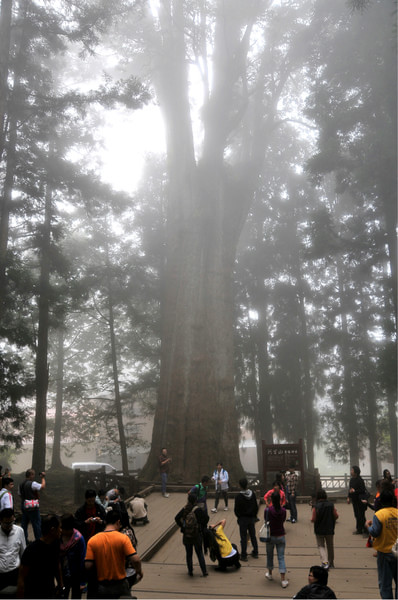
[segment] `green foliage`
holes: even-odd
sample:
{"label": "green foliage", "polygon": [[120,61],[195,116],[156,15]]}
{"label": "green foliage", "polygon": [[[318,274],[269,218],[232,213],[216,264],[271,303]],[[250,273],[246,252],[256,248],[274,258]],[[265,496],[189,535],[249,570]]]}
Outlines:
{"label": "green foliage", "polygon": [[21,406],[21,402],[26,397],[32,394],[33,390],[33,384],[32,379],[27,378],[21,360],[17,355],[2,351],[0,354],[0,408],[1,412],[0,429],[0,439],[3,445],[4,451],[14,447],[17,449],[21,447],[24,439],[24,425],[28,417],[27,411]]}

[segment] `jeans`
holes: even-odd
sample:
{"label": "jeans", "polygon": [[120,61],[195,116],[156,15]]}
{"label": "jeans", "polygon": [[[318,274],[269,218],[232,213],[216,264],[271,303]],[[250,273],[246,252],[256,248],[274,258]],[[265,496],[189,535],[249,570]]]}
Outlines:
{"label": "jeans", "polygon": [[166,492],[167,481],[168,477],[166,472],[162,472],[161,475],[161,488],[162,494],[165,494]]}
{"label": "jeans", "polygon": [[224,490],[218,489],[215,493],[215,503],[214,507],[217,509],[219,502],[220,496],[222,496],[224,500],[225,506],[226,507],[228,507],[228,490]]}
{"label": "jeans", "polygon": [[193,548],[197,556],[200,567],[203,574],[207,571],[204,557],[202,547],[202,540],[200,540],[194,544],[185,544],[186,554],[186,562],[189,574],[193,572]]}
{"label": "jeans", "polygon": [[253,550],[253,554],[258,555],[258,545],[255,530],[255,519],[252,517],[239,517],[238,521],[240,533],[241,547],[241,553],[242,557],[246,557],[247,553],[247,533],[249,533],[252,545]]}
{"label": "jeans", "polygon": [[272,571],[274,567],[274,562],[273,558],[274,554],[274,547],[276,547],[278,562],[279,569],[280,573],[286,573],[286,568],[284,556],[285,550],[285,536],[277,537],[271,535],[270,542],[266,542],[267,562],[267,568]]}
{"label": "jeans", "polygon": [[289,503],[290,507],[290,515],[291,519],[297,520],[297,516],[296,499],[296,494],[292,495],[289,493],[287,493],[287,502]]}
{"label": "jeans", "polygon": [[23,507],[22,512],[22,516],[21,525],[25,535],[26,542],[28,542],[28,525],[30,520],[30,524],[31,523],[34,533],[35,540],[39,540],[41,536],[41,520],[40,513],[39,509],[25,510]]}
{"label": "jeans", "polygon": [[[377,552],[378,583],[381,599],[388,599],[397,598],[397,560],[392,553],[387,553]],[[395,583],[395,594],[393,597],[392,584],[393,578]]]}

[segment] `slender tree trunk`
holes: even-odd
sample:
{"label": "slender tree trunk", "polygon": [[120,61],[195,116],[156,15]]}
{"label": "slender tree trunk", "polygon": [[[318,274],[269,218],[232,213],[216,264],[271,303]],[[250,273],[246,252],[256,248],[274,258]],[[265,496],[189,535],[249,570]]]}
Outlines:
{"label": "slender tree trunk", "polygon": [[37,472],[45,470],[46,448],[46,422],[48,379],[49,375],[48,368],[48,344],[49,318],[50,266],[51,238],[52,208],[52,186],[47,182],[45,197],[45,215],[40,256],[40,272],[38,306],[39,310],[36,364],[36,403],[33,446],[32,465]]}
{"label": "slender tree trunk", "polygon": [[7,116],[7,106],[9,90],[8,84],[8,80],[10,53],[11,29],[12,17],[12,0],[1,0],[0,17],[0,162],[3,155]]}
{"label": "slender tree trunk", "polygon": [[267,291],[263,282],[261,279],[257,279],[254,285],[253,293],[253,307],[256,311],[258,315],[257,322],[252,331],[252,336],[254,340],[256,351],[258,375],[258,394],[257,419],[258,423],[256,439],[258,464],[260,476],[262,477],[263,469],[262,441],[268,444],[273,443],[273,436],[269,374],[269,360],[267,347],[268,341],[267,304]]}
{"label": "slender tree trunk", "polygon": [[51,465],[52,469],[59,469],[63,467],[61,456],[61,444],[62,422],[63,397],[64,385],[64,331],[61,326],[58,331],[57,356],[56,392],[56,402],[54,426],[54,432],[52,458]]}
{"label": "slender tree trunk", "polygon": [[[299,356],[301,371],[302,408],[304,416],[304,433],[303,438],[304,442],[306,466],[309,472],[314,472],[315,421],[314,416],[314,387],[312,381],[310,352],[307,328],[307,317],[305,307],[305,300],[304,291],[305,285],[302,276],[300,245],[297,234],[297,229],[296,210],[289,217],[288,227],[290,228],[290,237],[293,250],[291,258],[292,262],[291,266],[296,288],[298,325],[300,343],[297,350]],[[291,189],[291,196],[293,197],[297,194],[297,190]]]}
{"label": "slender tree trunk", "polygon": [[398,447],[397,424],[397,414],[396,393],[389,393],[387,401],[388,403],[388,416],[390,436],[391,447],[394,466],[394,473],[397,474],[398,472]]}
{"label": "slender tree trunk", "polygon": [[114,318],[114,312],[112,286],[110,275],[110,269],[109,258],[107,258],[107,275],[108,297],[109,331],[111,346],[111,355],[114,387],[116,416],[118,427],[120,447],[122,462],[122,466],[123,474],[127,476],[129,471],[126,439],[123,421],[122,406],[120,392],[118,367],[116,341]]}
{"label": "slender tree trunk", "polygon": [[9,138],[7,146],[6,174],[5,176],[4,185],[1,196],[0,217],[0,297],[2,305],[5,301],[7,290],[7,279],[6,275],[9,229],[10,209],[14,184],[14,177],[16,162],[15,148],[16,142],[16,123],[13,118],[10,124]]}
{"label": "slender tree trunk", "polygon": [[[4,79],[0,83],[0,105],[1,109],[0,116],[3,120],[0,135],[0,160],[5,149],[6,151],[6,172],[3,189],[0,198],[0,303],[3,304],[5,299],[7,282],[6,273],[10,211],[16,165],[16,151],[18,124],[15,106],[17,106],[20,93],[20,84],[27,44],[27,14],[28,6],[26,1],[20,4],[18,18],[20,23],[19,40],[17,51],[17,56],[14,60],[15,67],[12,97],[9,99],[9,92],[7,78],[8,70],[7,47],[9,55],[10,47],[10,41],[6,39],[10,31],[0,31],[1,58],[1,72],[0,77]],[[11,17],[10,12],[12,3],[7,0],[2,0],[1,11],[2,27],[11,29],[10,22]],[[5,123],[8,118],[8,130],[5,129]],[[6,37],[3,39],[3,32]]]}
{"label": "slender tree trunk", "polygon": [[337,270],[339,291],[341,312],[341,360],[343,372],[342,392],[344,421],[342,424],[342,432],[346,439],[349,451],[349,459],[350,465],[359,465],[359,448],[358,435],[357,412],[357,405],[353,389],[352,381],[351,352],[349,344],[349,336],[347,320],[347,311],[344,285],[342,273],[342,267],[340,259],[337,259]]}

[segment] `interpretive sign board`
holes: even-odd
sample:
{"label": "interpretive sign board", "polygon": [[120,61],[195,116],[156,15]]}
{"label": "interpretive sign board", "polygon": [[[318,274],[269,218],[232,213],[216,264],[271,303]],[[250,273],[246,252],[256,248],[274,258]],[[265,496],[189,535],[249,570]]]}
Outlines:
{"label": "interpretive sign board", "polygon": [[275,474],[281,471],[286,471],[292,465],[294,465],[295,470],[300,472],[302,476],[304,472],[303,451],[303,443],[301,438],[297,444],[266,444],[263,440],[262,444],[263,466],[263,472],[264,482],[267,483],[267,478],[271,473]]}

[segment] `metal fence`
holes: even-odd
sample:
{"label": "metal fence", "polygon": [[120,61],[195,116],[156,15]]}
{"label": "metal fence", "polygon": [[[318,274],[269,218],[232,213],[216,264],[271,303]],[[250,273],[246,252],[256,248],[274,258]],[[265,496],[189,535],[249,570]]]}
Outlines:
{"label": "metal fence", "polygon": [[[324,476],[320,476],[321,485],[323,489],[327,490],[344,491],[348,491],[350,478],[350,474],[348,474],[334,476],[332,475]],[[363,479],[368,489],[372,489],[372,481],[371,476],[362,476],[362,480]]]}
{"label": "metal fence", "polygon": [[136,478],[136,472],[133,472],[127,476],[119,472],[105,473],[105,468],[94,471],[82,471],[78,469],[75,470],[74,489],[74,500],[77,505],[84,500],[84,494],[87,489],[93,489],[97,491],[102,490],[107,491],[113,488],[124,488],[126,497],[132,495],[137,492],[138,486]]}

